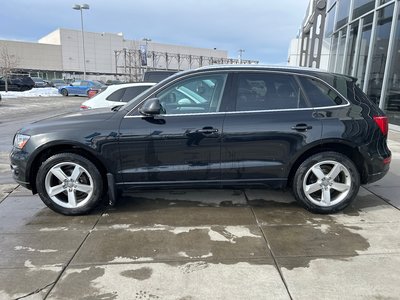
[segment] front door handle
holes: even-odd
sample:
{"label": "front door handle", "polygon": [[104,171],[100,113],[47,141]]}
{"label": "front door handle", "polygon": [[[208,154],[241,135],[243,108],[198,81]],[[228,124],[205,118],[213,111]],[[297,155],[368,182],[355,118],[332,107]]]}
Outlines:
{"label": "front door handle", "polygon": [[211,127],[204,127],[204,128],[196,130],[196,132],[206,134],[210,134],[218,132],[218,129]]}
{"label": "front door handle", "polygon": [[301,123],[303,124],[298,124],[290,128],[297,131],[306,131],[312,129],[312,126],[310,126],[306,124],[305,124]]}

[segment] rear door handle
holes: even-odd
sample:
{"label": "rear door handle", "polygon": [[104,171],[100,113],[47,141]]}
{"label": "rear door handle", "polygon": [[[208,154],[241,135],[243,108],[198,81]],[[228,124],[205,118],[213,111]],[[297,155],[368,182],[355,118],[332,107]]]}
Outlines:
{"label": "rear door handle", "polygon": [[290,128],[297,131],[306,131],[312,129],[312,126],[310,126],[306,124],[298,124]]}

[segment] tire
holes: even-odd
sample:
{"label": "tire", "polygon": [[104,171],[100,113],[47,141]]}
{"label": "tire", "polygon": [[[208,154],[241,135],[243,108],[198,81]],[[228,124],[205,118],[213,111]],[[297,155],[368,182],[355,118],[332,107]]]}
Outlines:
{"label": "tire", "polygon": [[52,156],[44,161],[39,169],[36,180],[36,185],[38,193],[43,202],[51,209],[59,213],[66,215],[79,215],[87,213],[100,203],[103,191],[103,182],[102,177],[98,169],[92,162],[78,154],[70,153],[63,153]]}
{"label": "tire", "polygon": [[293,179],[293,192],[296,199],[300,204],[308,210],[314,213],[327,214],[338,212],[348,206],[355,198],[358,192],[360,185],[360,178],[358,170],[352,161],[345,155],[335,152],[323,152],[314,155],[305,160],[298,168]]}
{"label": "tire", "polygon": [[68,91],[66,89],[62,89],[61,92],[62,95],[64,96],[68,96]]}

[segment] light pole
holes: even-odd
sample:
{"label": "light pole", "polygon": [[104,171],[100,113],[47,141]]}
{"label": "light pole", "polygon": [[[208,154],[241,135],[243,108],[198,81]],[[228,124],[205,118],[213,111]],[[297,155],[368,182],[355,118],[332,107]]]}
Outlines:
{"label": "light pole", "polygon": [[85,81],[86,78],[86,67],[85,48],[84,34],[83,19],[83,9],[89,9],[89,5],[87,4],[75,4],[73,7],[73,9],[78,10],[80,10],[81,16],[81,30],[82,38],[83,56],[83,61],[84,73],[83,77]]}
{"label": "light pole", "polygon": [[146,49],[145,47],[146,55],[146,72],[148,69],[148,64],[147,60],[148,50],[148,43],[152,41],[150,38],[145,38],[141,39],[145,42]]}
{"label": "light pole", "polygon": [[245,51],[244,49],[240,49],[238,50],[239,54],[239,64],[243,63],[242,62],[242,58],[243,54]]}

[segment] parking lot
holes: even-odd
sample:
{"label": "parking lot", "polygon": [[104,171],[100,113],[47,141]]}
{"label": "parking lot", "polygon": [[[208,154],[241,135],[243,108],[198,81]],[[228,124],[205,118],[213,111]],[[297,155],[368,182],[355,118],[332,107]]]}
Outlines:
{"label": "parking lot", "polygon": [[77,111],[84,98],[71,97],[59,98],[3,99],[0,111],[0,299],[282,299],[400,299],[400,289],[400,198],[400,133],[393,130],[389,133],[389,143],[393,156],[390,174],[382,180],[361,189],[355,203],[342,213],[331,215],[317,215],[309,213],[295,203],[290,192],[261,189],[231,190],[179,190],[135,192],[124,194],[115,207],[102,206],[88,216],[68,217],[57,214],[47,208],[36,195],[14,183],[9,170],[8,154],[14,132],[25,123],[69,111]]}

